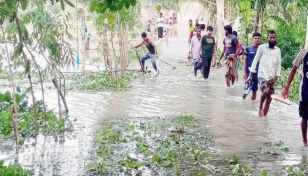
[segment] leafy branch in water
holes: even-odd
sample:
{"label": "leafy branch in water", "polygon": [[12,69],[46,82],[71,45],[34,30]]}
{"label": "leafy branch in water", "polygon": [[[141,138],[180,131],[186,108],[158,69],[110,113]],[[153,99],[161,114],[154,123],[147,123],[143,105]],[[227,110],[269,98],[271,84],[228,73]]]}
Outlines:
{"label": "leafy branch in water", "polygon": [[33,172],[29,170],[25,170],[17,163],[12,164],[8,166],[4,166],[2,161],[0,161],[0,175],[3,176],[12,176],[10,175],[19,176],[33,176],[34,174]]}
{"label": "leafy branch in water", "polygon": [[77,74],[69,75],[67,79],[69,80],[69,85],[68,89],[72,90],[123,90],[129,88],[131,85],[132,80],[136,78],[136,74],[132,73],[127,73],[123,76],[125,77],[119,78],[117,79],[115,84],[112,85],[110,79],[109,72],[106,71],[102,72],[88,72],[81,74]]}
{"label": "leafy branch in water", "polygon": [[[33,136],[35,135],[35,128],[33,114],[33,107],[29,106],[28,101],[28,95],[30,91],[30,88],[22,92],[18,86],[15,95],[17,104],[18,112],[19,119],[18,119],[20,134],[22,138]],[[71,129],[72,127],[71,123],[65,118],[59,118],[55,115],[53,111],[47,111],[47,120],[45,121],[43,110],[43,106],[42,101],[36,101],[36,111],[38,127],[41,134],[60,134],[67,130]],[[11,114],[13,102],[11,92],[5,92],[4,94],[0,93],[0,140],[5,137],[10,137],[13,131],[10,119],[11,119]],[[23,141],[21,139],[21,144]]]}

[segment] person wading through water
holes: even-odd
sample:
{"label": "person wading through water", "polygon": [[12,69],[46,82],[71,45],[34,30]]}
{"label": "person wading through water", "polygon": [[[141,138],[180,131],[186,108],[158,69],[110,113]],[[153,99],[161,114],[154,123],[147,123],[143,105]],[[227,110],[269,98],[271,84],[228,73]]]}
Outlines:
{"label": "person wading through water", "polygon": [[163,37],[163,33],[164,23],[164,19],[162,15],[164,14],[160,13],[160,15],[157,19],[158,34],[158,39],[162,39]]}
{"label": "person wading through water", "polygon": [[191,45],[191,49],[190,51],[192,55],[192,60],[194,64],[195,64],[194,69],[195,76],[197,76],[197,70],[201,69],[202,67],[202,63],[200,59],[199,61],[200,57],[200,53],[199,50],[201,42],[201,32],[200,28],[197,28],[196,31],[196,35],[192,37],[190,47]]}
{"label": "person wading through water", "polygon": [[289,88],[292,82],[297,70],[300,66],[302,66],[301,73],[301,82],[299,86],[299,112],[299,116],[302,117],[301,125],[301,129],[302,133],[304,147],[307,147],[307,130],[308,110],[308,48],[305,48],[300,51],[293,63],[293,67],[289,75],[288,79],[287,84],[282,93],[283,98],[288,98],[289,96]]}
{"label": "person wading through water", "polygon": [[[238,73],[240,62],[240,55],[243,55],[244,54],[244,50],[245,48],[242,43],[238,40],[239,42],[237,46],[237,50],[240,50],[239,55],[237,55],[236,60],[236,68],[237,72],[236,81],[238,81]],[[232,34],[237,37],[238,37],[237,31],[233,31]]]}
{"label": "person wading through water", "polygon": [[[280,48],[276,47],[276,40],[277,38],[276,33],[274,30],[270,30],[267,35],[268,43],[260,45],[258,48],[257,52],[250,69],[250,73],[247,81],[251,82],[252,80],[252,73],[257,73],[257,65],[259,62],[258,79],[262,93],[260,102],[259,111],[259,117],[262,117],[267,116],[270,107],[271,99],[272,101],[271,95],[274,94],[274,86],[280,75],[281,71],[281,52]],[[263,106],[264,104],[265,102],[265,106]]]}
{"label": "person wading through water", "polygon": [[223,41],[224,47],[220,57],[218,61],[217,60],[217,64],[220,64],[220,60],[221,60],[223,56],[225,56],[225,60],[224,64],[226,72],[225,76],[226,82],[227,87],[230,87],[230,81],[232,82],[232,86],[234,84],[236,76],[237,76],[236,63],[236,58],[238,55],[241,49],[237,50],[237,47],[239,43],[237,37],[232,34],[232,28],[230,25],[226,25],[224,28],[225,32],[225,36],[226,36]]}
{"label": "person wading through water", "polygon": [[142,66],[141,70],[142,72],[146,71],[144,69],[145,60],[150,59],[151,57],[151,61],[154,69],[155,69],[156,73],[158,73],[158,71],[156,63],[157,54],[157,50],[156,46],[153,41],[148,38],[146,33],[144,31],[141,35],[142,39],[143,37],[143,42],[135,47],[134,48],[136,49],[144,44],[145,44],[149,52],[145,55],[141,57],[141,62]]}
{"label": "person wading through water", "polygon": [[199,46],[199,52],[197,53],[201,53],[203,69],[203,75],[205,80],[207,80],[209,76],[213,54],[216,55],[215,38],[212,36],[213,32],[213,28],[212,26],[208,26],[207,29],[207,35],[202,36],[200,48]]}
{"label": "person wading through water", "polygon": [[[253,41],[251,46],[247,46],[244,51],[243,68],[243,76],[244,80],[247,80],[248,77],[250,73],[249,67],[250,68],[254,60],[258,48],[260,44],[261,34],[257,32],[255,32],[252,37]],[[252,82],[247,86],[251,86],[252,93],[251,100],[255,100],[257,95],[258,87],[258,77],[257,73],[252,73]],[[244,93],[243,95],[243,99],[245,99],[247,95],[247,94]],[[258,65],[257,63],[256,70],[258,72],[259,63]],[[247,81],[246,84],[248,84]]]}

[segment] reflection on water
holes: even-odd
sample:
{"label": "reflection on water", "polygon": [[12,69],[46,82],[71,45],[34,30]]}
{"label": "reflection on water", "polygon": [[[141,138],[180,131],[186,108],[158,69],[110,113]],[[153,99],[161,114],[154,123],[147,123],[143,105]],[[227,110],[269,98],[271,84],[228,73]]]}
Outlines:
{"label": "reflection on water", "polygon": [[[223,69],[216,70],[212,69],[209,81],[204,81],[201,76],[194,77],[192,67],[188,67],[178,61],[185,59],[188,50],[187,42],[170,42],[170,48],[162,48],[162,54],[160,58],[176,66],[175,70],[161,62],[157,61],[162,73],[158,76],[153,75],[136,80],[133,87],[130,91],[118,92],[68,92],[67,99],[71,119],[77,119],[74,132],[56,138],[49,136],[45,137],[41,136],[38,137],[37,145],[32,145],[33,140],[29,140],[19,152],[19,162],[26,167],[34,167],[36,173],[41,172],[47,175],[61,174],[67,176],[86,175],[85,164],[96,155],[93,149],[93,139],[97,131],[110,122],[123,121],[136,118],[149,119],[156,117],[167,117],[185,112],[192,115],[197,119],[200,129],[215,136],[215,149],[225,156],[237,155],[241,158],[248,158],[255,166],[266,170],[281,169],[281,164],[298,164],[306,161],[306,150],[301,148],[300,120],[297,111],[297,105],[288,106],[278,102],[273,101],[269,114],[267,118],[258,118],[257,113],[259,101],[242,100],[243,84],[241,80],[232,87],[227,89],[223,77]],[[290,149],[289,154],[281,158],[280,162],[258,158],[259,151],[264,142],[269,141],[276,142],[282,140]],[[48,104],[50,109],[58,107],[53,100],[56,96],[55,90],[48,90],[47,94]],[[1,151],[1,156],[7,158],[7,162],[13,160],[15,155],[11,150]],[[150,62],[148,62],[148,68],[151,68]],[[139,64],[135,63],[136,69]]]}

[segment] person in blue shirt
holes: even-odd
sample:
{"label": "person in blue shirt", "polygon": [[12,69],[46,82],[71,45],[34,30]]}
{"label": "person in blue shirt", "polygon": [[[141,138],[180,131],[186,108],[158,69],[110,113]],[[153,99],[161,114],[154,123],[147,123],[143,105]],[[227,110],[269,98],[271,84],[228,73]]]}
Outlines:
{"label": "person in blue shirt", "polygon": [[[252,37],[253,39],[252,44],[251,46],[247,46],[244,51],[243,70],[243,77],[245,81],[248,77],[250,73],[249,67],[250,68],[252,64],[258,49],[258,47],[260,44],[261,33],[255,32]],[[245,85],[246,84],[250,84],[247,86],[251,86],[252,93],[251,100],[255,100],[257,95],[258,87],[258,77],[257,73],[253,73],[252,76],[252,81],[249,83],[246,81]],[[243,99],[246,99],[247,94],[245,92],[243,95]],[[258,64],[256,70],[258,71]]]}
{"label": "person in blue shirt", "polygon": [[307,147],[307,131],[308,111],[308,48],[306,47],[307,48],[301,50],[296,58],[293,63],[293,67],[289,75],[286,86],[282,93],[283,98],[288,98],[289,96],[289,89],[297,70],[300,66],[302,66],[301,73],[301,81],[299,89],[299,115],[302,119],[301,126],[303,141],[304,147]]}

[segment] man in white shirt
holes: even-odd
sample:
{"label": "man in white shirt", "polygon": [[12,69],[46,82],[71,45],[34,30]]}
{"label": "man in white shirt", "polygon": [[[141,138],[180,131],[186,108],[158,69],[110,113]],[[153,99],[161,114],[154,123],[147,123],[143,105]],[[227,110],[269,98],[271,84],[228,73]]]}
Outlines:
{"label": "man in white shirt", "polygon": [[[255,58],[251,66],[248,81],[252,81],[252,73],[257,73],[256,68],[258,63],[259,63],[258,76],[261,92],[262,91],[259,110],[259,117],[267,116],[271,101],[271,95],[274,94],[274,86],[280,75],[281,69],[281,52],[279,48],[275,46],[277,37],[275,31],[271,29],[268,33],[267,40],[268,38],[268,43],[260,45],[258,48]],[[263,107],[264,102],[265,106]]]}
{"label": "man in white shirt", "polygon": [[160,13],[160,15],[157,19],[158,34],[158,39],[163,38],[163,31],[164,23],[164,19],[162,15],[162,13]]}

